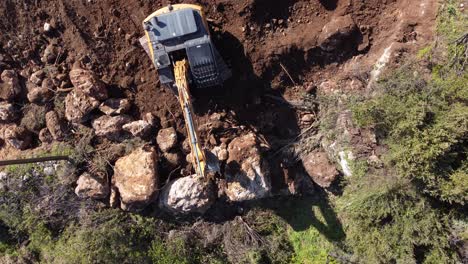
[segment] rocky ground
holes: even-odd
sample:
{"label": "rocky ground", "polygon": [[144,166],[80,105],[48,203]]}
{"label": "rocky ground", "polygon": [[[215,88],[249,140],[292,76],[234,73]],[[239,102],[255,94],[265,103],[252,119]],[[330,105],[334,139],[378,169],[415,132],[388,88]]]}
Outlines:
{"label": "rocky ground", "polygon": [[[172,213],[205,213],[216,201],[237,202],[277,195],[288,195],[311,192],[318,188],[331,188],[338,178],[352,174],[347,162],[355,157],[368,157],[369,162],[379,163],[379,152],[373,132],[353,128],[349,111],[338,112],[336,121],[338,137],[331,142],[319,128],[321,113],[320,95],[333,96],[346,92],[364,93],[386,67],[398,64],[401,57],[422,47],[431,39],[436,7],[434,0],[411,1],[407,0],[339,1],[313,0],[285,1],[272,5],[270,1],[258,0],[229,1],[225,0],[187,1],[203,5],[208,16],[216,46],[233,72],[233,77],[222,87],[205,91],[194,91],[196,118],[203,146],[214,152],[223,164],[213,183],[195,177],[193,169],[186,158],[189,153],[182,114],[174,94],[159,85],[158,76],[137,39],[144,33],[140,23],[149,13],[169,3],[165,1],[128,0],[124,1],[29,1],[3,1],[0,5],[0,73],[0,134],[1,142],[0,159],[27,157],[33,149],[47,151],[61,142],[72,147],[85,158],[76,160],[75,182],[71,187],[80,198],[101,200],[106,206],[138,211],[152,204]],[[353,151],[344,148],[343,142],[351,142],[355,147]]]}

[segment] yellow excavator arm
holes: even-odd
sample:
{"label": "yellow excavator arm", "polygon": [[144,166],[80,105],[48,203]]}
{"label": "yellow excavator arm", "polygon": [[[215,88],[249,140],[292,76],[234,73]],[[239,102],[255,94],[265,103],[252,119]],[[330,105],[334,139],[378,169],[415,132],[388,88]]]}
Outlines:
{"label": "yellow excavator arm", "polygon": [[184,59],[176,62],[174,68],[175,85],[176,85],[178,92],[178,98],[183,112],[187,130],[187,132],[190,142],[192,161],[194,165],[196,173],[201,177],[205,177],[206,162],[206,158],[204,153],[201,148],[199,143],[195,125],[192,114],[193,112],[190,95],[188,87],[188,69],[189,65],[188,60]]}

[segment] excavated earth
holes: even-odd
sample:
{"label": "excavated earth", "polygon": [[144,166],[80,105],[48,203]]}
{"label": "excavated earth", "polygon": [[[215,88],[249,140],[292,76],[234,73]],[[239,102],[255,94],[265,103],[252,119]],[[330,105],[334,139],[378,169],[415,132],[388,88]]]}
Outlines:
{"label": "excavated earth", "polygon": [[[307,95],[314,98],[319,94],[333,95],[339,92],[364,93],[369,85],[376,80],[384,67],[397,65],[403,54],[413,52],[430,41],[437,6],[434,0],[285,0],[279,1],[257,0],[202,0],[184,2],[198,4],[204,7],[210,24],[215,45],[233,72],[233,76],[224,86],[201,91],[193,91],[196,120],[204,147],[211,149],[253,132],[258,138],[258,147],[269,167],[273,192],[280,192],[303,171],[303,164],[297,158],[281,154],[281,148],[294,141],[316,121],[320,107],[315,103],[307,107],[296,106]],[[144,33],[140,22],[152,12],[166,5],[170,1],[122,0],[58,0],[54,1],[34,0],[3,0],[0,4],[0,71],[11,69],[18,73],[23,92],[12,101],[19,110],[19,118],[12,121],[18,125],[28,123],[25,119],[33,104],[28,100],[26,84],[34,72],[41,69],[53,79],[63,80],[56,85],[62,89],[49,99],[34,106],[46,112],[52,110],[63,116],[63,101],[72,86],[67,77],[74,64],[91,71],[105,83],[110,98],[127,98],[132,103],[128,115],[132,120],[144,120],[149,112],[154,116],[157,129],[173,127],[177,130],[177,152],[187,154],[182,143],[186,136],[182,112],[174,94],[160,85],[156,71],[137,39]],[[184,158],[163,159],[158,166],[161,184],[180,175],[187,176],[194,172]],[[66,124],[69,130],[66,141],[79,142],[82,136],[80,126],[91,128],[96,121],[89,120],[78,126]],[[39,133],[43,127],[28,128],[33,135],[29,149],[46,148],[49,144],[39,141]],[[17,157],[23,152],[3,142],[0,151],[0,159]],[[91,142],[94,148],[104,151],[112,148],[113,141],[98,135]],[[142,140],[155,146],[157,131],[153,131]],[[52,60],[44,62],[44,52],[52,44]],[[222,162],[220,180],[229,166]],[[102,114],[96,109],[91,114],[93,120]],[[326,160],[327,171],[335,171]],[[339,32],[333,36],[327,36],[327,32]],[[51,26],[46,32],[45,23]]]}

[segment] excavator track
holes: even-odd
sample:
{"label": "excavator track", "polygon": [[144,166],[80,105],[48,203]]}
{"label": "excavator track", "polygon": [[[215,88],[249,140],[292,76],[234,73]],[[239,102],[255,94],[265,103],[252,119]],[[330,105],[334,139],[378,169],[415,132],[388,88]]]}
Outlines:
{"label": "excavator track", "polygon": [[175,84],[177,88],[179,102],[182,108],[186,125],[187,131],[190,141],[191,152],[192,158],[192,162],[194,165],[196,173],[201,177],[205,177],[206,162],[206,158],[204,153],[201,148],[199,143],[195,124],[193,118],[193,110],[191,102],[191,99],[188,87],[188,80],[189,64],[187,60],[183,59],[175,63],[174,68]]}

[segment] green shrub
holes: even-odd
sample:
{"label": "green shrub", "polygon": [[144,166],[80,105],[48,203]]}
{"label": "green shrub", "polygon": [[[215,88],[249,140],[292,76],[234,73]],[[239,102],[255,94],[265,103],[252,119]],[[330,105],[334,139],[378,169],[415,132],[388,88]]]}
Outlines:
{"label": "green shrub", "polygon": [[52,247],[42,248],[41,254],[43,259],[48,263],[150,263],[150,259],[147,253],[152,241],[156,235],[156,229],[155,222],[148,218],[131,215],[115,210],[109,209],[101,212],[92,214],[87,221],[81,224],[72,224],[63,231],[60,237]]}
{"label": "green shrub", "polygon": [[444,201],[465,204],[468,198],[468,176],[466,170],[466,160],[468,132],[468,88],[466,84],[468,80],[468,75],[459,76],[455,75],[445,81],[435,78],[427,84],[417,80],[411,85],[408,80],[415,78],[410,74],[415,69],[411,66],[407,66],[380,84],[380,88],[383,92],[380,96],[357,105],[353,109],[354,119],[359,126],[373,126],[378,134],[391,147],[391,160],[400,170],[400,174],[410,179],[421,185],[424,191]]}
{"label": "green shrub", "polygon": [[[388,175],[368,177],[368,183],[360,185],[358,189],[350,187],[339,200],[338,207],[340,214],[345,220],[345,229],[347,236],[347,243],[362,263],[417,263],[416,258],[423,259],[427,263],[455,263],[456,256],[450,249],[447,235],[448,217],[433,208],[414,188],[409,182],[399,180]],[[424,249],[418,257],[418,248]],[[431,262],[436,255],[438,262]]]}

